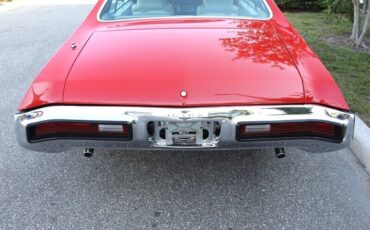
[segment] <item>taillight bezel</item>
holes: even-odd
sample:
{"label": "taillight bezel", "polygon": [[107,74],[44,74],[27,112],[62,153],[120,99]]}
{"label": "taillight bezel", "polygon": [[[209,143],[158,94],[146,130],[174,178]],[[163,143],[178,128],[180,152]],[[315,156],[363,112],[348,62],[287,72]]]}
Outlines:
{"label": "taillight bezel", "polygon": [[[39,122],[31,124],[26,127],[26,131],[27,141],[30,143],[35,143],[47,141],[60,140],[93,140],[100,141],[98,140],[107,141],[132,141],[133,137],[133,131],[131,123],[127,122],[113,121],[92,121],[70,120],[51,120],[49,121]],[[127,126],[128,130],[128,135],[123,136],[115,136],[103,135],[105,136],[100,135],[86,134],[71,133],[55,134],[45,135],[39,138],[34,136],[35,132],[35,128],[40,125],[48,124],[51,123],[61,123],[82,124],[105,125],[123,125]]]}
{"label": "taillight bezel", "polygon": [[[236,134],[235,136],[237,141],[241,142],[256,141],[267,141],[272,140],[270,141],[281,140],[295,140],[310,139],[326,141],[336,143],[342,143],[345,137],[347,128],[343,125],[332,122],[317,120],[303,120],[299,121],[279,121],[257,122],[239,122],[236,126]],[[240,131],[241,127],[247,125],[265,125],[288,124],[306,124],[309,123],[316,123],[327,124],[332,125],[335,129],[335,138],[330,138],[318,135],[311,134],[307,133],[305,135],[301,134],[298,135],[296,134],[273,135],[269,135],[256,137],[257,136],[251,137],[246,137],[241,136]]]}

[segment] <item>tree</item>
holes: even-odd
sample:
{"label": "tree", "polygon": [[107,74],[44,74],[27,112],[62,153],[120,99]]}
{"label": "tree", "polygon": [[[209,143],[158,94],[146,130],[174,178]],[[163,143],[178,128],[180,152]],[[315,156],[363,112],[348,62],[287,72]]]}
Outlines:
{"label": "tree", "polygon": [[356,46],[354,47],[359,47],[361,46],[367,48],[367,47],[364,42],[364,39],[369,25],[370,17],[370,0],[352,0],[352,2],[354,6],[354,20],[351,38],[351,45]]}

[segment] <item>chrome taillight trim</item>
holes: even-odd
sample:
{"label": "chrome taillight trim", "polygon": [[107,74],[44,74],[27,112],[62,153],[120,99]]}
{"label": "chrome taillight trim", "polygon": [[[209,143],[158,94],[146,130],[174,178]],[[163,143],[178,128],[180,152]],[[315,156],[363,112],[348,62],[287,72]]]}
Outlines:
{"label": "chrome taillight trim", "polygon": [[[194,148],[199,149],[207,148],[226,149],[267,148],[294,147],[311,152],[328,152],[344,148],[350,145],[352,139],[355,119],[354,114],[318,105],[280,105],[278,106],[241,106],[219,107],[184,108],[133,107],[101,106],[50,106],[15,115],[17,140],[21,146],[31,150],[43,152],[62,152],[74,147],[82,147],[116,149],[158,149],[169,148],[190,149]],[[92,122],[126,122],[132,125],[133,137],[131,141],[87,140],[53,140],[37,143],[28,143],[26,129],[32,124],[56,121],[77,121]],[[296,121],[316,121],[329,122],[344,127],[346,131],[342,143],[336,143],[315,139],[307,139],[271,140],[240,142],[235,137],[237,125],[243,123],[295,122]],[[157,146],[148,134],[146,125],[150,121],[188,122],[199,121],[218,121],[221,125],[220,139],[217,144],[206,146]]]}

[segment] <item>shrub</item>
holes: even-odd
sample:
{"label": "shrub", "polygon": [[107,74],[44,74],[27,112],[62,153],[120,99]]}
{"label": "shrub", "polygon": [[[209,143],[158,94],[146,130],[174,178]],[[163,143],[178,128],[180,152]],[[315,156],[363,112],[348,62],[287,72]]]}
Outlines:
{"label": "shrub", "polygon": [[[298,10],[317,11],[322,10],[326,8],[325,3],[326,0],[322,1],[324,0],[275,0],[279,7],[284,10]],[[344,1],[346,0],[342,0]]]}
{"label": "shrub", "polygon": [[353,15],[353,6],[352,1],[346,0],[324,0],[324,4],[325,4],[329,13],[338,13],[347,15],[348,17],[352,17]]}

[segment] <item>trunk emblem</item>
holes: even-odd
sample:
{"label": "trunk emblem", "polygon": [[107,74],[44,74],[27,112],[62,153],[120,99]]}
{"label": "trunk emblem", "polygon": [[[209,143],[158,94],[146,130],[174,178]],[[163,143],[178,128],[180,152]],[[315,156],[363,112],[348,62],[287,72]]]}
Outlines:
{"label": "trunk emblem", "polygon": [[186,97],[187,95],[187,93],[184,89],[183,92],[182,90],[180,94],[181,96],[182,97]]}

